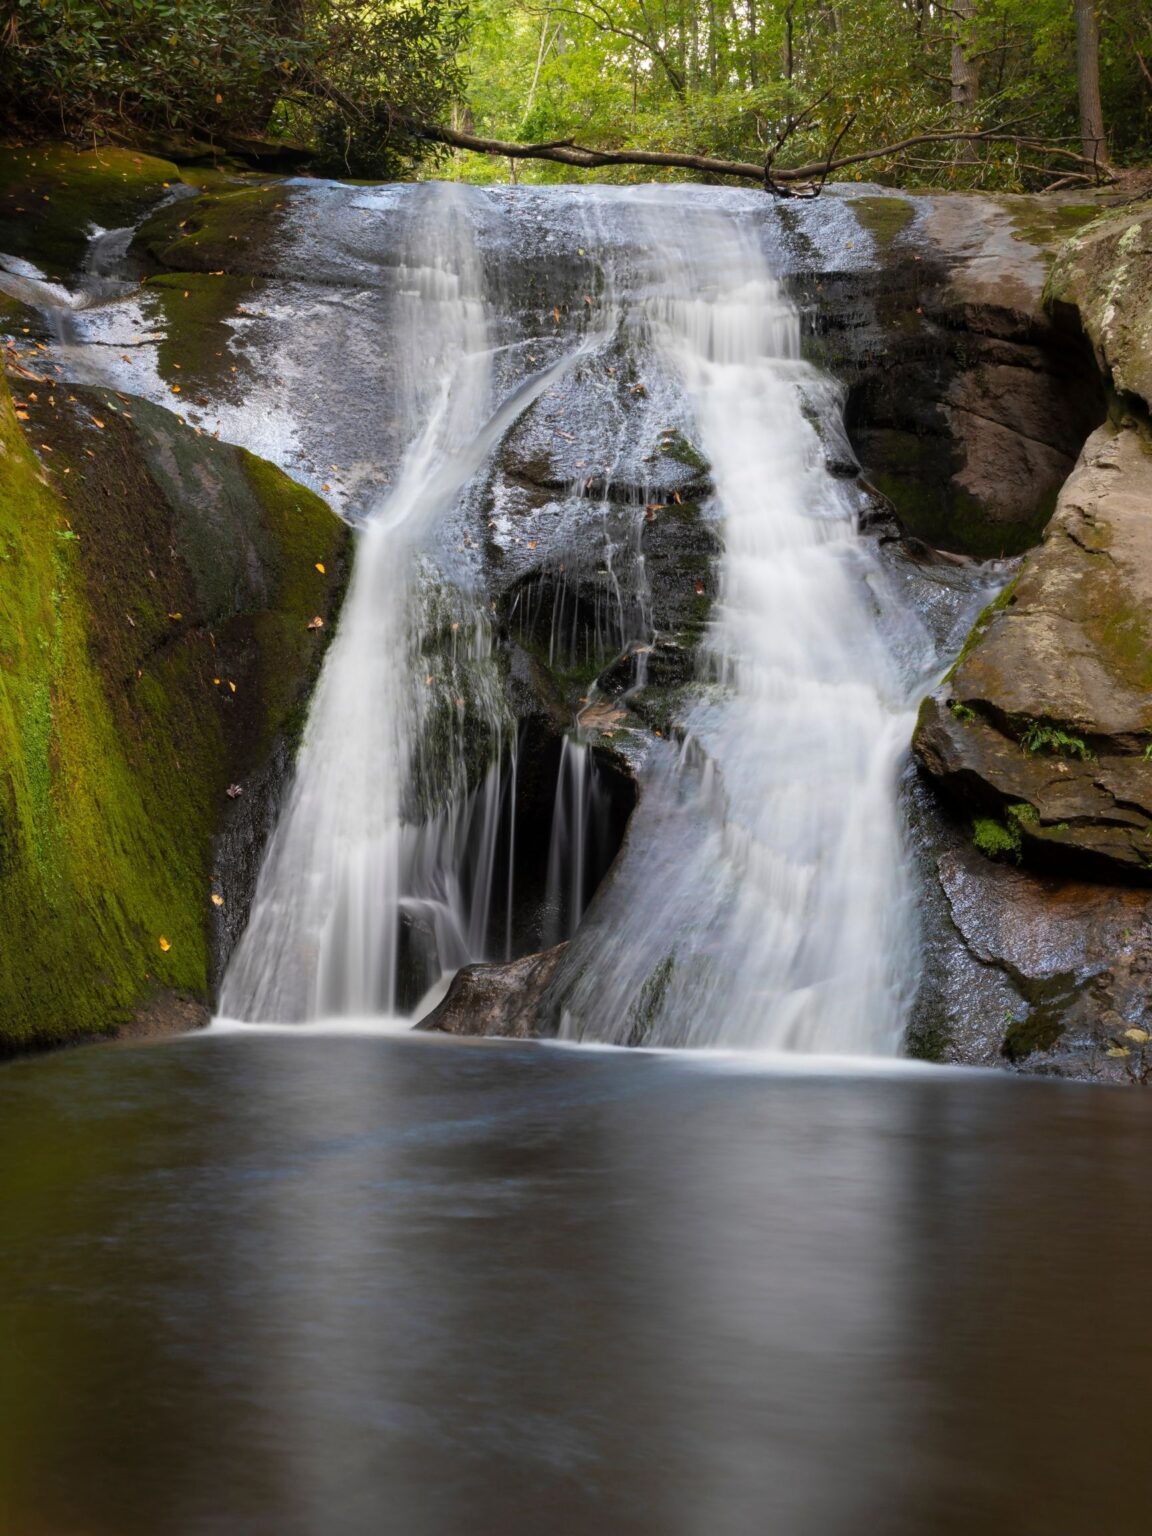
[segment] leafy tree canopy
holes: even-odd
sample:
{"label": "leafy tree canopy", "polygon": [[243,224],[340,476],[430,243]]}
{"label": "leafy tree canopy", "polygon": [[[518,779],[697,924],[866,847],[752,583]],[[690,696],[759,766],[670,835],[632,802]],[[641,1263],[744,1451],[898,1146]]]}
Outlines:
{"label": "leafy tree canopy", "polygon": [[[1140,162],[1152,151],[1152,17],[1145,0],[754,0],[126,0],[0,0],[0,110],[15,129],[134,137],[167,132],[225,141],[241,132],[283,136],[311,146],[316,168],[336,174],[400,177],[445,150],[435,136],[530,141],[570,141],[620,151],[643,149],[781,166],[845,155],[916,136],[984,132],[983,140],[922,142],[845,174],[941,185],[1035,188],[1091,177],[1078,110],[1076,18],[1099,18],[1099,76],[1108,158],[1119,164]],[[508,176],[508,164],[455,148],[449,173],[477,180]],[[543,180],[588,174],[572,167],[532,161],[517,173]],[[636,174],[620,167],[597,175]]]}

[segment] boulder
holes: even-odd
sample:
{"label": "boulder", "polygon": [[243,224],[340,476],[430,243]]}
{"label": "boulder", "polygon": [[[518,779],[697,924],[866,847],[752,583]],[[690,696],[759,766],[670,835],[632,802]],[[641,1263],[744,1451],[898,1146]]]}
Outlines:
{"label": "boulder", "polygon": [[422,1032],[527,1039],[552,1036],[556,1033],[544,1004],[545,993],[558,971],[568,946],[564,944],[502,964],[472,964],[459,970],[442,1002],[415,1027]]}
{"label": "boulder", "polygon": [[245,919],[259,857],[342,591],[349,530],[314,496],[264,460],[198,433],[173,413],[128,395],[33,379],[26,359],[14,405],[0,377],[0,812],[0,932],[20,939],[0,945],[0,1055],[117,1032],[156,1035],[206,1018],[215,977]]}
{"label": "boulder", "polygon": [[1050,868],[1145,881],[1152,877],[1152,522],[1152,442],[1146,428],[1130,418],[1120,426],[1105,425],[1092,436],[1066,486],[1042,545],[1026,561],[1018,579],[982,616],[945,685],[923,705],[914,743],[916,756],[945,792],[1004,831],[999,849],[994,831],[982,831],[988,850],[1021,857]]}
{"label": "boulder", "polygon": [[1079,198],[891,193],[848,198],[867,249],[850,270],[801,273],[792,283],[805,311],[809,351],[847,384],[846,418],[851,444],[868,482],[890,501],[905,532],[937,548],[982,557],[1018,554],[1033,545],[1053,511],[1056,495],[1088,433],[1104,418],[1103,396],[1088,350],[1074,328],[1055,323],[1043,306],[1044,283],[1059,242],[1099,212],[1095,203]]}
{"label": "boulder", "polygon": [[1102,374],[1116,393],[1136,401],[1146,410],[1152,408],[1152,202],[1144,202],[1096,220],[1063,247],[1052,269],[1045,297],[1054,316],[1071,322],[1087,336]]}

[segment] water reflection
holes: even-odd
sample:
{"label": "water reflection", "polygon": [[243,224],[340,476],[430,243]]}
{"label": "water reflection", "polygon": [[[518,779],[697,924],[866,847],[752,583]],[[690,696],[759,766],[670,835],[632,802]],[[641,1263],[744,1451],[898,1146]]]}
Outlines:
{"label": "water reflection", "polygon": [[14,1065],[0,1075],[0,1531],[5,1536],[362,1536],[536,1536],[542,1532],[671,1536],[1145,1532],[1152,1506],[1141,1428],[1152,1376],[1140,1333],[1152,1251],[1145,1167],[1152,1140],[1143,1099],[1125,1093],[962,1074],[776,1075],[717,1061],[424,1040],[230,1035],[155,1048],[94,1050]]}

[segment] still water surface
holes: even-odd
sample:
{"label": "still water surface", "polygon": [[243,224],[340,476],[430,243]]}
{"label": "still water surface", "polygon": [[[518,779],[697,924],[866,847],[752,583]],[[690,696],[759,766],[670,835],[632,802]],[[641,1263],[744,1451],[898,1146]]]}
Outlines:
{"label": "still water surface", "polygon": [[776,1070],[741,1059],[646,1055],[396,1037],[295,1037],[271,1032],[82,1051],[9,1065],[0,1075],[0,1530],[3,1536],[633,1536],[1124,1536],[1152,1531],[1152,1365],[1147,1342],[1152,1293],[1149,1100],[1135,1092],[935,1070]]}

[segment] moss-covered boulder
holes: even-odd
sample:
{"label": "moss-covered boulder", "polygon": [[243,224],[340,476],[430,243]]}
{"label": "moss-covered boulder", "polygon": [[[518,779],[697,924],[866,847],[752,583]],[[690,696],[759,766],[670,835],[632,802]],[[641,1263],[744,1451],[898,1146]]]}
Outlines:
{"label": "moss-covered boulder", "polygon": [[179,171],[174,163],[132,150],[108,147],[83,152],[67,145],[0,146],[0,251],[34,263],[52,280],[71,282],[83,262],[92,228],[123,228],[134,224],[182,183]]}
{"label": "moss-covered boulder", "polygon": [[974,812],[976,844],[986,853],[1078,872],[1152,880],[1152,515],[1152,436],[1144,425],[1130,418],[1120,426],[1105,425],[1092,436],[1060,497],[1058,508],[1041,546],[1028,558],[1016,584],[982,618],[943,688],[923,706],[915,740],[918,759],[944,789]]}
{"label": "moss-covered boulder", "polygon": [[1091,342],[1099,368],[1117,394],[1137,402],[1145,410],[1152,409],[1152,200],[1097,219],[1063,247],[1050,275],[1045,299],[1055,315],[1073,318]]}
{"label": "moss-covered boulder", "polygon": [[214,924],[250,894],[214,877],[214,842],[268,787],[268,761],[287,757],[340,599],[348,532],[321,500],[260,459],[197,433],[177,416],[131,397],[21,379],[0,387],[0,1011],[0,1053],[115,1033],[147,1019],[153,1027],[189,1022],[210,1001]]}

